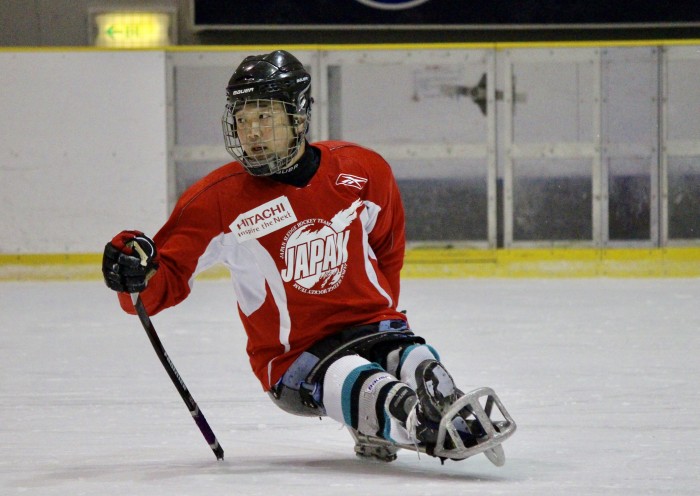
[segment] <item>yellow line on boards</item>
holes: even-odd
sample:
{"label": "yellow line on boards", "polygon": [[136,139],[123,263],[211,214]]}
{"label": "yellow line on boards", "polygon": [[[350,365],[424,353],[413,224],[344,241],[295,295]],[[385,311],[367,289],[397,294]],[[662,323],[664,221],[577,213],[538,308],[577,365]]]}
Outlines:
{"label": "yellow line on boards", "polygon": [[[616,248],[606,249],[584,248],[522,248],[490,250],[484,249],[442,248],[414,248],[407,250],[402,276],[406,278],[539,277],[700,277],[700,247],[669,247],[665,248]],[[0,254],[0,281],[96,280],[101,278],[101,254],[85,253],[81,254]],[[228,277],[228,272],[222,266],[208,270],[199,278],[208,279]]]}
{"label": "yellow line on boards", "polygon": [[272,44],[250,45],[181,45],[157,47],[114,48],[90,46],[62,46],[40,47],[29,46],[9,47],[0,47],[0,52],[93,52],[136,51],[193,52],[262,52],[280,49],[291,51],[350,51],[439,50],[493,49],[497,50],[516,49],[580,48],[622,47],[661,46],[685,46],[700,45],[700,39],[684,39],[593,40],[585,41],[528,41],[506,42],[443,42],[421,43],[373,43],[351,44]]}

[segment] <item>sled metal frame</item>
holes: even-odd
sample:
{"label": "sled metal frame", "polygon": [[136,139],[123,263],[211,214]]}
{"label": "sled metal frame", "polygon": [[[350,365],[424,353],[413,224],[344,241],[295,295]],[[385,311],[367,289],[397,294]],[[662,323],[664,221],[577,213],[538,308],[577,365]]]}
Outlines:
{"label": "sled metal frame", "polygon": [[[355,451],[358,456],[375,458],[385,461],[393,461],[399,448],[428,454],[442,459],[462,460],[473,456],[482,453],[496,466],[503,466],[505,462],[505,453],[501,445],[516,431],[516,424],[494,391],[486,386],[472,391],[459,398],[447,411],[443,416],[439,425],[436,447],[431,453],[427,453],[425,446],[409,444],[398,444],[378,437],[361,434],[354,430],[350,429],[351,434],[356,441]],[[466,447],[452,421],[456,417],[461,416],[464,410],[474,416],[484,430],[485,435],[478,439],[476,446]],[[494,420],[491,415],[495,413],[494,405],[503,420]],[[443,448],[448,436],[455,448]],[[483,407],[480,400],[485,399]]]}

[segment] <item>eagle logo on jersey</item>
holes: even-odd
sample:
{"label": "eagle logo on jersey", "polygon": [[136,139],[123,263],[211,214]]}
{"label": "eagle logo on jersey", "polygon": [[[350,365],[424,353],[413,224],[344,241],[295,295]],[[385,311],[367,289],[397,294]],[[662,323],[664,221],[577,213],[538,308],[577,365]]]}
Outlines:
{"label": "eagle logo on jersey", "polygon": [[357,199],[346,209],[340,211],[329,221],[322,219],[308,219],[297,223],[285,236],[280,251],[280,256],[285,262],[286,266],[280,274],[284,282],[293,282],[293,286],[301,292],[311,294],[324,294],[334,290],[340,285],[347,269],[349,232],[347,228],[357,217],[357,210],[363,205],[361,200]]}

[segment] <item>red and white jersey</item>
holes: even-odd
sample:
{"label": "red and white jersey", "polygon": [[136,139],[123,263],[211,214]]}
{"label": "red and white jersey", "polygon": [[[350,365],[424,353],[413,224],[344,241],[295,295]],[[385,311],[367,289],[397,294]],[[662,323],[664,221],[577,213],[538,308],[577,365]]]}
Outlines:
{"label": "red and white jersey", "polygon": [[[160,267],[141,296],[147,310],[152,314],[179,303],[188,296],[196,274],[216,264],[224,264],[231,272],[240,317],[248,336],[247,350],[253,370],[266,391],[275,384],[295,359],[314,342],[343,328],[391,319],[406,319],[397,309],[401,271],[404,254],[404,214],[399,192],[389,165],[376,153],[353,144],[341,142],[320,142],[312,145],[322,151],[319,168],[308,184],[300,188],[263,177],[252,177],[236,162],[227,164],[198,181],[183,194],[168,221],[154,238],[159,253]],[[129,296],[120,293],[121,306],[129,313],[135,312]]]}

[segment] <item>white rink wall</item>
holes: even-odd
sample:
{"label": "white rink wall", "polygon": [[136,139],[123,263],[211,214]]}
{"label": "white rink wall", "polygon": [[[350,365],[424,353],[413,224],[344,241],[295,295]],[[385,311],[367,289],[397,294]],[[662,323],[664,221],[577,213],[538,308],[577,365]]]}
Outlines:
{"label": "white rink wall", "polygon": [[161,51],[97,51],[67,50],[45,51],[0,51],[0,165],[0,233],[0,254],[63,253],[98,253],[114,233],[123,228],[136,228],[152,233],[167,219],[167,164],[165,54]]}
{"label": "white rink wall", "polygon": [[[690,110],[697,88],[687,83],[700,67],[697,46],[664,46],[664,58],[657,57],[657,47],[617,47],[601,59],[600,49],[571,47],[557,55],[569,64],[570,78],[579,73],[577,64],[604,63],[624,75],[636,73],[625,57],[644,52],[644,63],[673,82],[662,88],[651,79],[644,93],[654,95],[663,89],[674,97],[659,110],[655,98],[646,98],[641,115],[651,108],[656,119],[642,130],[627,124],[640,122],[635,113],[623,123],[593,117],[616,115],[614,108],[637,108],[636,99],[617,99],[614,107],[598,105],[599,81],[589,79],[584,100],[575,91],[561,101],[587,102],[585,140],[571,146],[570,135],[580,135],[579,107],[575,105],[549,121],[545,97],[559,88],[562,78],[553,70],[540,77],[535,68],[543,56],[553,68],[550,50],[522,47],[517,56],[529,78],[528,92],[540,91],[540,109],[518,124],[518,129],[536,129],[529,141],[512,140],[496,154],[496,136],[513,136],[514,111],[489,113],[490,125],[473,102],[465,101],[455,115],[471,115],[450,130],[469,125],[468,141],[453,149],[452,143],[461,143],[462,131],[445,142],[441,129],[417,148],[405,144],[416,130],[411,126],[402,127],[403,135],[382,135],[377,125],[367,134],[357,102],[364,98],[396,108],[413,97],[409,90],[393,101],[388,82],[376,93],[358,85],[387,60],[404,57],[403,78],[431,66],[432,58],[459,60],[465,74],[497,74],[493,66],[509,62],[510,54],[494,45],[488,50],[361,50],[295,50],[318,77],[315,139],[339,138],[360,142],[381,152],[390,161],[403,188],[408,223],[407,236],[416,246],[446,243],[480,249],[479,254],[448,254],[445,262],[481,262],[490,273],[502,254],[484,253],[483,248],[543,248],[544,257],[570,272],[573,260],[596,264],[614,250],[612,261],[635,262],[636,275],[697,275],[700,209],[694,200],[700,192],[698,121]],[[225,80],[242,55],[267,49],[242,46],[229,49],[119,51],[72,48],[48,49],[0,49],[0,206],[0,269],[24,274],[27,263],[75,263],[81,254],[91,255],[93,265],[107,240],[120,229],[140,229],[152,235],[163,224],[179,193],[200,176],[229,160],[220,139],[221,86],[210,81]],[[531,164],[545,164],[575,183],[583,199],[570,205],[555,182],[544,187],[546,177]],[[597,142],[619,138],[598,132],[612,127],[625,130],[618,144],[628,155],[599,155]],[[622,171],[615,186],[610,178],[612,164],[637,164],[644,172]],[[329,84],[328,70],[343,65],[347,81]],[[519,157],[529,166],[518,170],[508,150],[529,149],[535,150]],[[513,203],[513,188],[537,201],[537,209],[528,201]],[[598,76],[612,93],[618,72]],[[527,169],[534,179],[516,183],[506,179]],[[624,186],[626,180],[638,181],[642,201]],[[560,157],[549,157],[549,142],[567,151]],[[392,123],[410,122],[412,113],[405,109]],[[547,134],[559,128],[558,119],[572,126],[564,134]],[[478,170],[475,187],[463,173]],[[594,248],[579,255],[568,248]],[[655,143],[658,135],[670,134],[666,142]],[[622,235],[614,226],[633,226]],[[435,163],[425,168],[425,157],[435,158]],[[550,199],[542,199],[544,190],[554,191]],[[639,149],[647,150],[643,160],[635,155]],[[611,200],[610,192],[620,190],[617,200]],[[620,248],[636,249],[638,253],[620,252]],[[502,84],[490,75],[494,88]],[[426,98],[423,107],[435,107]],[[567,253],[550,251],[561,246]]]}

